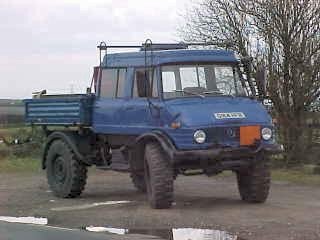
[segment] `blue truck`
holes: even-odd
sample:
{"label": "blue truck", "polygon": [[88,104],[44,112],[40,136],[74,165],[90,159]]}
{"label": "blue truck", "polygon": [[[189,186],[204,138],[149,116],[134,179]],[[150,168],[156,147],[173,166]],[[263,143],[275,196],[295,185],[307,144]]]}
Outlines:
{"label": "blue truck", "polygon": [[[79,196],[84,189],[87,177],[87,168],[94,165],[113,170],[129,170],[134,186],[141,192],[147,192],[149,202],[152,208],[169,208],[173,203],[174,181],[179,174],[186,175],[205,174],[209,176],[215,175],[230,169],[236,174],[241,200],[253,203],[263,203],[267,198],[270,186],[270,174],[269,155],[280,153],[281,149],[275,140],[275,135],[271,117],[256,95],[259,86],[263,86],[263,79],[258,79],[260,84],[254,84],[251,78],[243,74],[243,68],[248,66],[248,61],[238,59],[232,51],[224,50],[190,49],[191,45],[203,45],[198,43],[156,44],[148,41],[141,45],[123,46],[100,44],[100,63],[94,70],[91,86],[85,94],[55,95],[41,94],[35,98],[25,100],[25,121],[33,126],[42,126],[47,138],[43,151],[42,166],[46,171],[49,185],[56,197],[73,198]],[[110,53],[106,50],[112,48],[140,48],[140,51]],[[122,167],[115,163],[121,159]]]}

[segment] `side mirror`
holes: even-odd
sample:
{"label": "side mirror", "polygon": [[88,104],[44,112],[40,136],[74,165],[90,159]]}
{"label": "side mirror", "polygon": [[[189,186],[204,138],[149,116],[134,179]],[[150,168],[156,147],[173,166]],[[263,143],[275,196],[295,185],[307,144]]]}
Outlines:
{"label": "side mirror", "polygon": [[267,95],[266,84],[266,70],[264,66],[260,65],[257,66],[256,77],[256,82],[258,90],[259,97],[262,99]]}

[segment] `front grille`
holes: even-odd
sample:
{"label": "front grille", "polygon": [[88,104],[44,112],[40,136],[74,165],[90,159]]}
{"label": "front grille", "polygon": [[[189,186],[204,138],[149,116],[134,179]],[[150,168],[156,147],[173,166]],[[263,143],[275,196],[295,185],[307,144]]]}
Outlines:
{"label": "front grille", "polygon": [[239,144],[240,138],[240,128],[238,127],[216,127],[212,128],[205,129],[207,136],[207,142],[214,144],[221,145],[230,145]]}

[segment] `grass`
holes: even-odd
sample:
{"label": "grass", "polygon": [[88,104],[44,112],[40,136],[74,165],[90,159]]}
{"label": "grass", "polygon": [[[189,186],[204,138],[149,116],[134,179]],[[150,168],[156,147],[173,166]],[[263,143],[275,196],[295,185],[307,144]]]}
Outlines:
{"label": "grass", "polygon": [[[14,146],[8,147],[3,144],[0,144],[0,173],[17,172],[38,172],[41,168],[41,163],[39,151],[37,152],[41,147],[39,146],[33,147],[33,145],[28,145]],[[276,181],[283,181],[292,183],[297,184],[320,185],[320,175],[313,174],[314,165],[305,165],[303,168],[295,169],[274,168],[272,171],[272,179]],[[24,126],[19,127],[5,128],[0,129],[0,135],[7,137],[8,139],[12,139],[16,135],[22,135],[22,137],[26,136],[31,129]],[[221,174],[220,177],[230,176],[232,173],[228,171]]]}
{"label": "grass", "polygon": [[[278,168],[272,169],[271,173],[272,175],[272,181],[278,181],[287,182],[295,184],[310,185],[315,185],[320,186],[320,174],[314,174],[313,171],[315,166],[313,165],[305,165],[304,167],[296,169],[292,169]],[[218,175],[218,177],[229,177],[235,174],[230,171],[224,171],[224,172]]]}
{"label": "grass", "polygon": [[[7,146],[5,143],[0,143],[0,173],[17,172],[32,172],[39,171],[40,167],[39,146],[31,143],[18,145],[11,145]],[[4,128],[0,128],[0,138],[3,137],[9,142],[13,141],[13,139],[18,138],[21,140],[26,139],[30,134],[31,130],[32,129],[24,126],[14,126],[8,127]]]}
{"label": "grass", "polygon": [[318,174],[313,174],[311,170],[308,166],[303,168],[297,169],[276,169],[272,170],[272,180],[289,182],[292,183],[299,184],[316,185],[320,185],[320,175]]}
{"label": "grass", "polygon": [[[312,168],[308,166],[300,169],[272,169],[272,181],[282,181],[296,184],[311,185],[316,185],[320,186],[320,175],[312,174]],[[16,157],[10,156],[5,158],[0,159],[0,173],[29,172],[39,172],[41,169],[41,161],[39,157]],[[225,177],[233,174],[229,171],[221,174],[220,177]]]}
{"label": "grass", "polygon": [[41,163],[40,158],[34,157],[25,157],[21,158],[13,157],[6,157],[8,158],[4,158],[0,159],[0,173],[4,173],[21,172],[35,172],[40,171],[41,167]]}
{"label": "grass", "polygon": [[7,126],[4,128],[0,128],[0,137],[10,138],[14,135],[16,134],[20,131],[31,131],[31,128],[27,126],[23,126],[19,125],[17,126],[11,125],[13,126]]}

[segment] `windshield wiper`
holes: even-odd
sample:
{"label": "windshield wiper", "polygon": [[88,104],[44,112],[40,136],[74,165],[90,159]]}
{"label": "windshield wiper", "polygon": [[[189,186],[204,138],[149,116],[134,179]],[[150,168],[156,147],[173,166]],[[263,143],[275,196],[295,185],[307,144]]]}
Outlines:
{"label": "windshield wiper", "polygon": [[224,93],[219,90],[213,90],[211,91],[202,92],[205,94],[209,94],[214,93],[221,94],[221,95]]}
{"label": "windshield wiper", "polygon": [[186,93],[192,95],[198,96],[202,98],[205,98],[205,96],[198,93],[191,92],[184,90],[174,90],[175,92],[179,92]]}
{"label": "windshield wiper", "polygon": [[234,97],[234,95],[230,93],[231,94],[226,94],[218,90],[211,90],[213,91],[209,91],[203,92],[203,94],[207,94],[216,93],[221,95]]}

